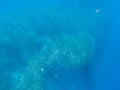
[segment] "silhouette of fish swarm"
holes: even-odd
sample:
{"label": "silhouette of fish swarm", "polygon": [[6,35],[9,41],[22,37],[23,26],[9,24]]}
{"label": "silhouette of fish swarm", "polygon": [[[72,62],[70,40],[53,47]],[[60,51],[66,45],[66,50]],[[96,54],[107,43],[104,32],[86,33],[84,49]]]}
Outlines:
{"label": "silhouette of fish swarm", "polygon": [[[94,40],[89,34],[82,32],[76,35],[63,35],[56,37],[55,37],[52,39],[48,39],[47,43],[44,46],[40,52],[39,52],[33,57],[32,62],[36,62],[40,64],[39,65],[35,65],[33,66],[38,66],[42,68],[42,67],[45,68],[49,68],[47,69],[54,67],[60,67],[69,68],[67,69],[71,68],[78,67],[82,65],[82,66],[88,62],[90,60],[91,60],[93,54],[94,46],[95,42],[94,44]],[[34,64],[32,63],[31,63],[32,65]]]}
{"label": "silhouette of fish swarm", "polygon": [[25,72],[20,75],[19,80],[14,86],[14,89],[12,90],[44,90],[43,84],[44,78],[43,79],[43,74],[47,72],[48,69],[51,70],[55,67],[62,67],[68,69],[69,69],[82,66],[84,65],[91,60],[93,54],[94,46],[94,41],[92,37],[89,34],[81,32],[82,33],[80,33],[76,35],[66,35],[64,34],[60,36],[56,36],[50,39],[51,38],[47,38],[46,42],[42,49],[34,55],[32,59],[30,60],[29,61],[27,66],[26,67]]}

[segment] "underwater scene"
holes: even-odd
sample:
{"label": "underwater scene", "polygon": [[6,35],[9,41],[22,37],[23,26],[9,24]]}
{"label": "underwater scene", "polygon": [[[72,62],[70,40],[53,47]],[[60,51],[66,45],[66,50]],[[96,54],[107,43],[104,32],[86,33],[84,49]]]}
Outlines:
{"label": "underwater scene", "polygon": [[120,28],[119,24],[120,20],[119,5],[120,2],[116,0],[112,1],[112,0],[107,1],[103,0],[0,0],[0,90],[120,90],[120,41]]}

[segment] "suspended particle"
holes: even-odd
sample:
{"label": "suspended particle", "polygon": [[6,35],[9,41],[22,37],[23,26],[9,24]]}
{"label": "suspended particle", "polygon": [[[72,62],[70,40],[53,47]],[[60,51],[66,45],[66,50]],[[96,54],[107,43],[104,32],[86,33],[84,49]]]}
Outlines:
{"label": "suspended particle", "polygon": [[100,9],[96,9],[96,11],[94,12],[99,13],[100,11]]}

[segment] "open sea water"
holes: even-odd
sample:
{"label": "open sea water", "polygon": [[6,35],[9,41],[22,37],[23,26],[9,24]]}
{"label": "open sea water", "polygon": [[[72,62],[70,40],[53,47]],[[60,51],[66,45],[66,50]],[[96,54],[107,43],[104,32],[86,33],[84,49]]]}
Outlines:
{"label": "open sea water", "polygon": [[0,90],[120,90],[120,23],[120,14],[119,7],[120,1],[116,0],[80,0],[0,0]]}

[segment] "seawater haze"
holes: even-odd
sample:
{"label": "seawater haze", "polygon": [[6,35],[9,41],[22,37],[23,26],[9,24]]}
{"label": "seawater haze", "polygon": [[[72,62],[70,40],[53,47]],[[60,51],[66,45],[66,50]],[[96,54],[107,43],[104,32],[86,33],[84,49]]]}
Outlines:
{"label": "seawater haze", "polygon": [[120,27],[119,23],[120,23],[119,1],[115,0],[114,1],[94,0],[42,0],[0,0],[0,90],[120,90],[119,84],[120,80],[119,76],[120,74],[119,70],[120,66]]}

